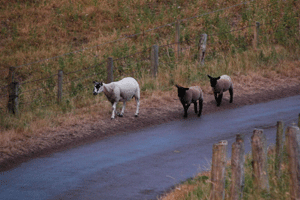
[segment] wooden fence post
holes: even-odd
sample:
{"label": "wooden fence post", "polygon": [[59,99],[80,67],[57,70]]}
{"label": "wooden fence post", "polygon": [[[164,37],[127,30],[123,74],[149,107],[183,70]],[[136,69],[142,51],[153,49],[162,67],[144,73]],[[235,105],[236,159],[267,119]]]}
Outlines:
{"label": "wooden fence post", "polygon": [[58,104],[61,102],[62,98],[62,91],[63,77],[63,72],[62,70],[58,70],[58,87],[57,100]]}
{"label": "wooden fence post", "polygon": [[256,50],[258,46],[259,42],[259,30],[260,24],[261,23],[257,22],[255,24],[254,38],[253,42],[253,46],[254,50]]}
{"label": "wooden fence post", "polygon": [[290,184],[290,191],[291,199],[294,200],[299,200],[300,198],[300,132],[299,127],[293,126],[291,127],[287,127],[286,134],[286,142],[289,164]]}
{"label": "wooden fence post", "polygon": [[158,45],[153,45],[151,49],[150,57],[151,59],[151,67],[152,77],[156,78],[158,71],[158,67],[159,63],[158,58],[158,52],[159,48]]}
{"label": "wooden fence post", "polygon": [[175,54],[176,54],[177,61],[179,60],[180,52],[180,20],[177,20],[175,26],[175,30],[176,28],[175,32],[175,36],[176,50]]}
{"label": "wooden fence post", "polygon": [[259,129],[254,129],[253,134],[251,138],[252,153],[253,159],[254,186],[258,187],[254,189],[260,190],[264,190],[268,192],[269,192],[269,185],[267,167],[267,149],[266,138],[263,132],[263,130]]}
{"label": "wooden fence post", "polygon": [[207,38],[207,34],[205,33],[200,35],[202,36],[201,37],[198,44],[199,56],[199,61],[200,65],[204,65],[204,60],[206,48]]}
{"label": "wooden fence post", "polygon": [[17,68],[13,67],[9,67],[8,83],[8,85],[12,83],[13,81],[14,83],[15,73],[15,69]]}
{"label": "wooden fence post", "polygon": [[9,95],[8,108],[9,112],[10,112],[16,115],[17,114],[19,113],[18,106],[19,102],[18,101],[18,93],[19,83],[17,82],[12,82],[9,86]]}
{"label": "wooden fence post", "polygon": [[281,164],[282,160],[283,142],[283,131],[284,125],[283,121],[278,121],[277,124],[276,142],[276,146],[275,153],[276,153],[275,158],[275,176],[279,179],[281,175]]}
{"label": "wooden fence post", "polygon": [[211,172],[211,183],[210,196],[210,200],[220,200],[224,199],[225,195],[225,169],[227,157],[227,149],[228,141],[224,140],[218,143],[213,145],[212,167]]}
{"label": "wooden fence post", "polygon": [[299,112],[298,121],[298,126],[300,129],[300,114]]}
{"label": "wooden fence post", "polygon": [[113,58],[109,57],[107,61],[107,78],[106,82],[109,83],[113,82],[114,77],[113,76]]}
{"label": "wooden fence post", "polygon": [[237,136],[236,134],[236,143],[235,141],[232,145],[231,167],[232,174],[231,179],[230,198],[231,200],[235,200],[242,199],[243,190],[244,184],[244,170],[245,154],[244,141],[242,135],[238,134]]}

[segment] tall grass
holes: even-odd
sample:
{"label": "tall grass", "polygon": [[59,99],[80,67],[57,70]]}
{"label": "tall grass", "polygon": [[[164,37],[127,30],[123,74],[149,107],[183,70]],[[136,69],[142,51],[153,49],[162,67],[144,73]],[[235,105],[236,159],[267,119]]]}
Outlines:
{"label": "tall grass", "polygon": [[[29,130],[32,124],[46,116],[50,124],[56,124],[57,116],[72,113],[78,113],[91,109],[96,100],[91,94],[93,80],[106,80],[106,60],[109,56],[114,58],[114,73],[115,81],[127,76],[134,76],[141,85],[142,94],[145,99],[150,92],[164,91],[172,92],[175,83],[186,85],[198,84],[205,88],[207,84],[206,73],[214,76],[226,73],[233,76],[246,75],[253,72],[260,72],[266,77],[276,74],[282,74],[289,75],[300,70],[295,66],[279,64],[285,61],[294,61],[299,59],[299,49],[298,5],[291,0],[287,1],[275,1],[271,0],[255,1],[229,9],[182,21],[180,27],[182,52],[177,62],[175,55],[174,45],[160,48],[158,78],[152,79],[150,72],[149,49],[153,44],[164,45],[173,43],[175,35],[175,25],[171,22],[207,13],[211,11],[231,6],[243,2],[238,0],[233,2],[208,0],[204,1],[124,1],[112,0],[108,1],[86,0],[75,1],[69,0],[60,1],[52,0],[50,1],[4,1],[0,3],[1,18],[0,51],[1,66],[0,81],[0,87],[7,85],[8,67],[32,63],[16,69],[15,79],[20,82],[29,82],[21,85],[19,98],[20,104],[20,116],[10,116],[6,109],[7,98],[0,98],[0,126],[2,131],[14,129],[22,130]],[[198,45],[199,35],[204,32],[209,35],[204,67],[199,67],[198,58]],[[242,30],[231,32],[230,31],[255,24],[256,20],[261,22],[260,39],[259,49],[254,50],[252,46],[254,28],[250,27]],[[57,70],[64,70],[63,99],[60,105],[56,105],[57,79]],[[137,33],[141,34],[111,43],[105,43]],[[155,30],[147,32],[148,29],[171,23],[171,24]],[[109,109],[107,105],[101,104],[99,110]],[[0,89],[0,94],[7,94],[7,88]],[[51,58],[41,62],[35,63],[35,61]],[[44,79],[36,83],[35,79]]]}

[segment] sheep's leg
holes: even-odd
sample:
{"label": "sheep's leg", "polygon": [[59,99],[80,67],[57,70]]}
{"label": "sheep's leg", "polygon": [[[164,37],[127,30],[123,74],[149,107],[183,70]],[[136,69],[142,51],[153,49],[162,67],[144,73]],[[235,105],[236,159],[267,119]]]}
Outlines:
{"label": "sheep's leg", "polygon": [[139,108],[140,104],[139,98],[136,98],[137,107],[136,110],[135,117],[138,117],[139,112]]}
{"label": "sheep's leg", "polygon": [[187,112],[190,105],[191,104],[186,104],[188,105],[184,105],[184,118],[188,117],[187,116]]}
{"label": "sheep's leg", "polygon": [[198,117],[200,117],[202,112],[203,102],[203,101],[201,98],[199,101],[199,110]]}
{"label": "sheep's leg", "polygon": [[220,106],[222,99],[223,93],[221,93],[218,95],[217,106]]}
{"label": "sheep's leg", "polygon": [[125,111],[126,103],[124,100],[123,105],[123,106],[120,114],[119,112],[118,115],[119,117],[123,117],[124,111]]}
{"label": "sheep's leg", "polygon": [[218,101],[218,97],[216,92],[214,92],[214,96],[217,103]]}
{"label": "sheep's leg", "polygon": [[231,88],[229,89],[230,97],[230,103],[234,102],[233,101],[233,88]]}
{"label": "sheep's leg", "polygon": [[115,118],[116,108],[117,102],[114,102],[112,106],[112,114],[111,119],[114,119]]}
{"label": "sheep's leg", "polygon": [[197,102],[198,101],[194,102],[194,110],[196,114],[198,113],[197,110]]}

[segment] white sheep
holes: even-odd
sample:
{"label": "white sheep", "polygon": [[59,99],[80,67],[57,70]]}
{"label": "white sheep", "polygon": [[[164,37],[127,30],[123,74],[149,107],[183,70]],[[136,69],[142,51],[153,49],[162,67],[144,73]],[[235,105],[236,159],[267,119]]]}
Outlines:
{"label": "white sheep", "polygon": [[116,110],[116,106],[119,101],[123,102],[123,106],[121,112],[122,113],[117,113],[118,116],[123,117],[124,112],[126,104],[126,102],[135,97],[137,105],[135,116],[137,117],[139,113],[140,97],[140,88],[138,83],[135,79],[131,77],[127,77],[117,82],[112,82],[108,84],[106,84],[102,82],[98,82],[94,81],[94,87],[93,94],[96,95],[102,92],[103,90],[103,92],[107,98],[112,104],[112,114],[111,119],[114,119],[115,117]]}
{"label": "white sheep", "polygon": [[[198,86],[192,86],[189,88],[185,88],[181,86],[177,85],[175,85],[178,89],[178,95],[179,99],[183,106],[184,110],[184,116],[186,119],[187,115],[187,111],[191,103],[194,103],[194,110],[196,114],[198,112],[198,116],[201,116],[203,104],[203,93],[200,87]],[[197,110],[197,101],[199,101],[199,112]]]}
{"label": "white sheep", "polygon": [[207,75],[210,79],[211,86],[214,94],[215,99],[217,103],[217,106],[220,106],[222,100],[223,94],[225,91],[229,90],[230,96],[230,103],[234,102],[233,101],[233,84],[230,77],[228,75],[224,75],[214,78],[209,75]]}

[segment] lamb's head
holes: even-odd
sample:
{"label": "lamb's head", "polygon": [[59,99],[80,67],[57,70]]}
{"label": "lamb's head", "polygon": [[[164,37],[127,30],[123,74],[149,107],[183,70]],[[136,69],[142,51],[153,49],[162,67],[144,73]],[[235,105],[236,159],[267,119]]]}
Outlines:
{"label": "lamb's head", "polygon": [[186,93],[187,90],[189,90],[189,88],[185,88],[176,84],[175,86],[178,88],[178,96],[180,99],[184,97]]}
{"label": "lamb's head", "polygon": [[96,95],[102,92],[103,90],[103,83],[102,82],[98,82],[94,81],[93,84],[94,82],[94,87],[93,94]]}
{"label": "lamb's head", "polygon": [[210,76],[211,75],[207,75],[210,79],[210,81],[211,87],[215,87],[217,83],[217,82],[220,78],[220,76],[215,78]]}

